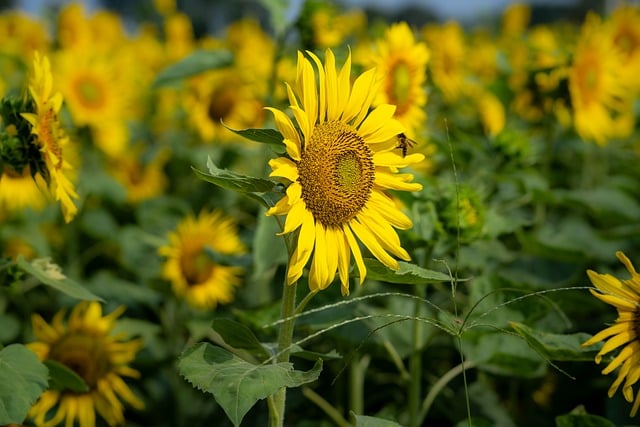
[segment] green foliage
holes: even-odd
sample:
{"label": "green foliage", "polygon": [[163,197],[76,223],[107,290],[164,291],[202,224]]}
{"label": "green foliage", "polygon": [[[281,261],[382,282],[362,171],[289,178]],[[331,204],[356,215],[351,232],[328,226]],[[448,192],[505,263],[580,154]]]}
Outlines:
{"label": "green foliage", "polygon": [[17,266],[40,281],[42,284],[46,285],[77,299],[86,300],[96,300],[101,301],[103,300],[78,283],[64,275],[60,267],[47,258],[36,259],[30,262],[26,261],[23,256],[19,256],[16,262]]}
{"label": "green foliage", "polygon": [[35,401],[47,387],[48,383],[47,379],[48,375],[47,367],[41,363],[33,352],[21,344],[12,344],[0,350],[0,424],[22,423],[32,405]]}
{"label": "green foliage", "polygon": [[547,360],[564,361],[592,361],[597,353],[597,350],[591,347],[582,349],[581,344],[591,337],[585,333],[563,334],[555,334],[544,331],[536,330],[526,325],[515,322],[511,322],[511,326],[519,335],[523,337],[532,348],[539,354]]}
{"label": "green foliage", "polygon": [[188,77],[196,75],[205,71],[224,67],[229,65],[233,59],[233,55],[228,50],[215,50],[211,51],[205,50],[196,50],[185,58],[167,67],[158,73],[153,83],[153,87],[158,88],[176,83]]}
{"label": "green foliage", "polygon": [[244,360],[232,353],[222,348],[205,343],[200,343],[185,351],[181,357],[178,365],[182,375],[197,388],[212,394],[236,427],[240,424],[245,415],[258,400],[268,397],[283,387],[295,387],[315,381],[319,377],[323,362],[319,360],[309,372],[295,371],[291,363],[283,363],[255,365]]}
{"label": "green foliage", "polygon": [[381,418],[369,416],[357,415],[351,412],[351,416],[355,427],[398,427],[401,425],[392,421]]}
{"label": "green foliage", "polygon": [[49,372],[49,387],[54,390],[62,391],[67,390],[79,393],[87,392],[89,388],[82,377],[66,366],[53,360],[46,360],[43,362]]}

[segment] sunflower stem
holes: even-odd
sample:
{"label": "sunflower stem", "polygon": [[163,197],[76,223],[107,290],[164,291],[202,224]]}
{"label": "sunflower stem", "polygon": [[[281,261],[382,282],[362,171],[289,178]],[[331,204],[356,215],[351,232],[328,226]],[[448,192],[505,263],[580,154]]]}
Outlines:
{"label": "sunflower stem", "polygon": [[414,319],[412,329],[412,351],[409,362],[410,381],[409,386],[409,427],[417,427],[420,425],[419,416],[419,410],[421,395],[422,363],[422,355],[421,351],[422,339],[421,339],[423,332],[422,327],[422,323],[419,319],[421,311],[421,302],[425,295],[425,288],[422,286],[416,286],[415,291],[417,298],[414,303]]}
{"label": "sunflower stem", "polygon": [[[290,354],[290,349],[292,342],[295,323],[296,295],[297,281],[290,285],[284,285],[281,307],[280,319],[283,320],[280,324],[278,339],[278,356],[276,360],[277,363],[285,363],[289,362]],[[270,420],[270,427],[282,427],[284,422],[284,418],[286,398],[286,386],[276,392],[273,396],[273,405],[269,404]]]}

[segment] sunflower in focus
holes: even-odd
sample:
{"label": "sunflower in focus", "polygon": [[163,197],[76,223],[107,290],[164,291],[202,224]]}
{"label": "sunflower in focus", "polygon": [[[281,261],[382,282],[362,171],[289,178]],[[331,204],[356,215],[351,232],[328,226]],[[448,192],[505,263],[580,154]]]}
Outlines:
{"label": "sunflower in focus", "polygon": [[175,231],[169,234],[169,244],[159,248],[159,254],[167,258],[163,268],[163,277],[170,281],[174,292],[177,296],[183,298],[194,307],[204,309],[212,309],[218,305],[231,302],[234,297],[234,289],[241,284],[240,276],[244,270],[240,267],[228,265],[223,261],[225,257],[240,255],[246,253],[246,248],[238,236],[236,224],[232,218],[225,217],[221,211],[208,212],[202,211],[198,217],[189,216],[180,223]]}
{"label": "sunflower in focus", "polygon": [[36,113],[23,113],[22,117],[30,123],[32,127],[31,131],[35,138],[35,143],[39,145],[47,170],[49,181],[49,188],[56,200],[60,202],[65,222],[69,223],[78,212],[73,200],[78,198],[72,180],[75,171],[65,156],[66,150],[70,145],[70,141],[61,126],[58,116],[63,100],[62,95],[58,92],[53,93],[53,81],[48,57],[42,57],[36,52],[34,58],[34,65],[33,76],[29,83],[29,91],[36,105]]}
{"label": "sunflower in focus", "polygon": [[604,341],[604,345],[595,357],[595,361],[598,365],[602,360],[603,356],[616,349],[622,348],[603,370],[602,374],[607,375],[619,367],[618,376],[609,389],[608,394],[611,398],[622,384],[622,392],[627,402],[633,402],[630,416],[635,416],[640,406],[640,393],[636,393],[635,401],[633,387],[640,378],[640,331],[638,327],[640,323],[640,276],[627,256],[619,250],[616,255],[630,273],[631,278],[625,280],[619,279],[609,274],[601,274],[588,269],[587,273],[596,290],[590,290],[595,297],[615,307],[618,312],[618,317],[613,325],[601,331],[581,345],[586,347]]}
{"label": "sunflower in focus", "polygon": [[333,282],[337,269],[343,295],[349,294],[349,274],[351,253],[359,270],[360,284],[365,280],[366,270],[358,240],[379,260],[392,269],[398,269],[398,262],[391,255],[409,261],[409,255],[402,247],[394,228],[409,229],[413,223],[396,205],[386,190],[419,191],[423,186],[412,182],[414,175],[397,173],[398,169],[423,160],[424,155],[416,153],[403,157],[396,149],[398,135],[406,130],[394,117],[395,105],[382,104],[369,111],[381,83],[375,69],[367,70],[351,84],[351,58],[349,54],[341,70],[336,69],[335,58],[331,50],[326,50],[324,66],[316,55],[307,51],[311,61],[299,51],[296,84],[293,88],[287,85],[291,110],[297,125],[282,111],[270,107],[278,129],[283,136],[287,155],[270,161],[271,176],[282,178],[289,183],[285,196],[267,211],[267,215],[287,215],[281,234],[288,234],[298,230],[297,242],[288,262],[287,283],[292,284],[301,277],[306,264],[310,260],[309,286],[312,292],[326,288]]}
{"label": "sunflower in focus", "polygon": [[83,301],[73,308],[66,323],[64,322],[65,310],[58,312],[50,325],[38,314],[32,315],[33,331],[38,341],[27,345],[36,353],[40,360],[50,360],[61,364],[73,371],[85,381],[87,391],[78,391],[50,389],[44,392],[30,410],[29,414],[36,426],[51,427],[62,424],[72,426],[76,421],[80,427],[94,427],[96,423],[96,412],[110,426],[123,425],[125,420],[123,401],[138,409],[142,409],[144,404],[131,390],[122,377],[138,378],[140,373],[128,366],[142,345],[140,340],[124,341],[124,336],[112,334],[117,318],[125,311],[123,306],[103,317],[100,303]]}
{"label": "sunflower in focus", "polygon": [[574,125],[577,132],[584,139],[594,141],[600,145],[605,145],[612,136],[623,136],[620,128],[629,128],[628,123],[631,118],[632,112],[628,88],[624,84],[624,80],[620,79],[620,70],[622,66],[620,51],[611,48],[611,40],[610,27],[603,24],[598,16],[594,14],[589,14],[586,19],[576,48],[569,74],[569,88],[574,117]]}
{"label": "sunflower in focus", "polygon": [[415,133],[421,129],[426,118],[424,107],[427,101],[427,96],[424,88],[426,68],[429,58],[429,51],[424,42],[417,42],[410,28],[406,22],[400,22],[389,27],[385,33],[384,38],[377,43],[377,51],[372,58],[372,62],[383,81],[378,95],[374,101],[374,105],[389,104],[396,106],[395,118],[404,125],[406,134],[411,138],[415,138]]}

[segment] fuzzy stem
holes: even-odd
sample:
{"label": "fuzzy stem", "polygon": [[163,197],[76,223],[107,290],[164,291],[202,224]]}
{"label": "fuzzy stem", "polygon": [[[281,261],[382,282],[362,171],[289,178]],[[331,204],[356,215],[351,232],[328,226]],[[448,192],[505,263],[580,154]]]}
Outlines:
{"label": "fuzzy stem", "polygon": [[[280,325],[278,339],[278,352],[277,363],[285,363],[289,362],[291,344],[292,344],[295,321],[294,317],[296,306],[296,295],[297,281],[290,285],[284,285],[281,307],[280,319],[284,321]],[[269,405],[270,417],[270,427],[282,427],[284,422],[285,405],[286,397],[286,386],[276,392],[272,397],[274,403]]]}

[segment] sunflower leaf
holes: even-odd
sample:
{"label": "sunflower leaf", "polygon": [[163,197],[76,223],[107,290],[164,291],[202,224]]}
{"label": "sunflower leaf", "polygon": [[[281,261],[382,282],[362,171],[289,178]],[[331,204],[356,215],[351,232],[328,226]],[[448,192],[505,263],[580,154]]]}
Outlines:
{"label": "sunflower leaf", "polygon": [[39,361],[37,355],[22,344],[11,344],[0,351],[0,426],[13,423],[18,424],[22,423],[32,405],[47,387],[48,383],[47,378],[48,372],[46,366]]}
{"label": "sunflower leaf", "polygon": [[589,339],[590,335],[586,333],[560,334],[550,333],[534,329],[518,322],[510,322],[510,325],[518,335],[522,336],[533,349],[546,359],[560,361],[592,361],[599,349],[597,346],[582,349],[581,344]]}
{"label": "sunflower leaf", "polygon": [[48,258],[38,258],[30,262],[26,261],[23,256],[19,255],[16,263],[18,267],[35,277],[42,283],[75,298],[82,300],[103,301],[103,299],[97,296],[81,285],[64,275],[58,265],[54,263]]}
{"label": "sunflower leaf", "polygon": [[270,145],[273,150],[278,154],[282,154],[286,151],[282,134],[278,131],[274,129],[256,129],[252,128],[240,130],[233,129],[222,123],[225,128],[238,135],[249,140]]}
{"label": "sunflower leaf", "polygon": [[350,412],[351,417],[355,426],[356,427],[400,427],[401,425],[393,421],[382,418],[361,415],[357,415],[353,412]]}
{"label": "sunflower leaf", "polygon": [[272,207],[281,196],[281,192],[278,185],[272,181],[260,178],[243,175],[236,172],[218,168],[209,157],[207,163],[208,173],[193,167],[194,172],[200,179],[214,184],[222,188],[242,193],[261,202],[267,207]]}
{"label": "sunflower leaf", "polygon": [[226,50],[203,50],[199,49],[192,53],[183,59],[175,63],[168,66],[158,73],[152,87],[157,88],[169,85],[183,79],[200,73],[209,70],[226,67],[232,63],[233,57],[232,53]]}
{"label": "sunflower leaf", "polygon": [[273,394],[282,387],[296,387],[317,380],[323,365],[320,358],[311,370],[307,372],[294,370],[292,363],[283,363],[259,365],[252,364],[224,349],[207,343],[199,343],[185,351],[179,361],[178,366],[181,373],[192,385],[201,390],[213,394],[216,401],[222,408],[235,426],[239,426],[244,416],[258,400],[263,399]]}
{"label": "sunflower leaf", "polygon": [[87,392],[89,388],[84,379],[75,372],[64,365],[53,360],[46,360],[42,363],[49,369],[50,383],[50,388],[57,390],[69,390],[73,392],[81,392],[79,393]]}
{"label": "sunflower leaf", "polygon": [[233,320],[225,318],[213,319],[212,326],[213,330],[218,334],[225,344],[235,349],[248,351],[254,357],[261,361],[265,361],[273,355],[262,345],[250,329],[243,324]]}
{"label": "sunflower leaf", "polygon": [[[399,269],[395,271],[387,267],[376,259],[370,258],[364,258],[364,262],[367,270],[367,278],[380,281],[399,284],[421,284],[445,282],[449,282],[453,279],[447,274],[432,270],[426,269],[410,263],[399,261]],[[462,281],[467,279],[456,279]]]}

